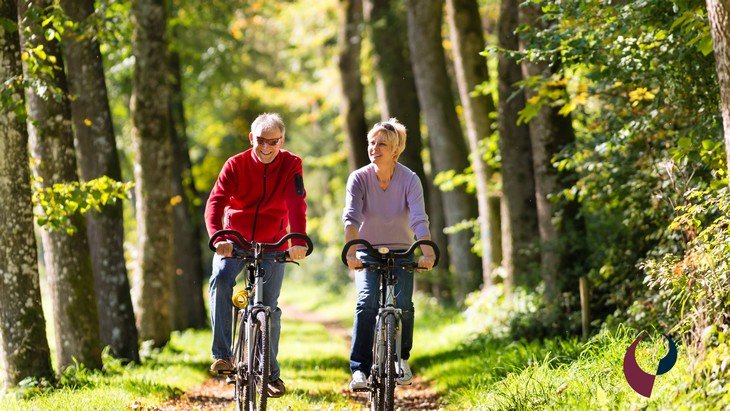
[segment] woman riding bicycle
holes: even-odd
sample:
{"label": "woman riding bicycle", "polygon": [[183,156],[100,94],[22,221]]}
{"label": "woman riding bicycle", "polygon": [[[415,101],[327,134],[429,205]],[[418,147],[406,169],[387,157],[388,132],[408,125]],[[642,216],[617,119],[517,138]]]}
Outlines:
{"label": "woman riding bicycle", "polygon": [[[257,117],[252,124],[249,138],[252,148],[228,159],[220,173],[206,205],[205,216],[209,236],[221,229],[234,229],[250,241],[265,242],[276,242],[286,234],[289,226],[291,232],[306,233],[306,212],[305,193],[302,177],[302,162],[300,158],[282,148],[285,137],[285,127],[280,115],[272,113],[266,113]],[[211,372],[219,373],[233,370],[231,347],[231,328],[232,292],[236,277],[243,267],[242,260],[224,258],[232,255],[234,245],[232,241],[221,240],[215,244],[216,249],[209,289],[213,334],[212,353],[215,360],[210,368]],[[274,398],[284,395],[285,389],[277,360],[281,312],[278,303],[284,272],[284,264],[266,259],[264,268],[266,273],[263,303],[271,308],[271,369],[268,396]],[[293,240],[288,252],[293,261],[303,259],[307,250],[302,240]]]}
{"label": "woman riding bicycle", "polygon": [[[372,163],[351,173],[347,181],[346,201],[343,217],[345,229],[345,242],[362,237],[376,247],[387,247],[392,250],[406,250],[415,238],[419,240],[430,240],[429,223],[425,210],[422,185],[417,175],[412,171],[397,161],[406,146],[406,128],[394,118],[387,121],[375,124],[368,134],[368,155]],[[376,317],[378,310],[378,274],[369,270],[362,270],[361,258],[367,259],[366,253],[353,249],[347,251],[347,262],[350,269],[355,271],[355,285],[358,292],[350,357],[350,366],[352,374],[351,389],[358,390],[366,388],[368,375],[372,364],[372,347]],[[414,282],[413,273],[403,269],[397,269],[396,304],[403,312],[402,321],[403,325],[401,359],[402,377],[397,380],[399,385],[409,385],[413,376],[408,363],[413,337],[414,309],[412,298]],[[432,248],[424,245],[417,266],[430,270],[435,262]]]}

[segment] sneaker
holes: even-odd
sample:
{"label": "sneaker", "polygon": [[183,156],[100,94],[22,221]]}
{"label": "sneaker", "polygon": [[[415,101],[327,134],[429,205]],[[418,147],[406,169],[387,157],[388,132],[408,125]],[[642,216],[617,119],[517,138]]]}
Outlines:
{"label": "sneaker", "polygon": [[396,379],[397,385],[410,385],[412,382],[413,375],[407,360],[401,358],[400,363],[400,367],[402,374],[402,376]]}
{"label": "sneaker", "polygon": [[286,389],[283,381],[279,377],[279,379],[269,382],[268,387],[268,398],[278,398],[282,396],[286,393]]}
{"label": "sneaker", "polygon": [[210,367],[210,372],[220,374],[225,374],[230,373],[235,369],[232,363],[232,359],[215,359],[215,360]]}
{"label": "sneaker", "polygon": [[355,370],[352,375],[352,380],[350,384],[350,389],[354,391],[363,390],[367,389],[367,378],[363,372],[359,370]]}

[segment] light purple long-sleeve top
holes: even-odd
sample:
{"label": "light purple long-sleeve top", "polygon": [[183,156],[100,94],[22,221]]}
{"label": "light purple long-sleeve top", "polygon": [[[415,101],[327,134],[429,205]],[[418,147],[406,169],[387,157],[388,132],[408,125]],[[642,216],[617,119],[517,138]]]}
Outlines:
{"label": "light purple long-sleeve top", "polygon": [[377,178],[374,165],[370,164],[352,172],[348,179],[346,190],[346,202],[342,218],[345,226],[356,226],[359,230],[359,238],[363,238],[375,246],[383,246],[393,249],[407,249],[414,240],[429,235],[429,221],[425,209],[422,184],[416,173],[397,162],[394,173],[387,189],[382,189]]}

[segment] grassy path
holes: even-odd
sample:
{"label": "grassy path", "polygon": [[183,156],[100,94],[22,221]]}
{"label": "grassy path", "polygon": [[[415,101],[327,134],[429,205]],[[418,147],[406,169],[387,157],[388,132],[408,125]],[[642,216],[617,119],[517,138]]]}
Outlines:
{"label": "grassy path", "polygon": [[[349,377],[348,362],[350,330],[338,321],[330,319],[316,313],[303,311],[287,305],[284,309],[279,359],[282,370],[282,379],[286,382],[288,393],[282,398],[269,400],[269,410],[312,410],[316,409],[347,410],[367,409],[367,395],[363,393],[353,393],[348,389]],[[223,378],[210,378],[204,384],[191,388],[182,395],[155,408],[157,410],[187,410],[191,409],[226,410],[233,408],[232,400],[233,386],[225,384]],[[435,391],[422,379],[416,378],[413,385],[400,387],[396,391],[396,406],[404,410],[431,410],[439,408],[439,398]]]}

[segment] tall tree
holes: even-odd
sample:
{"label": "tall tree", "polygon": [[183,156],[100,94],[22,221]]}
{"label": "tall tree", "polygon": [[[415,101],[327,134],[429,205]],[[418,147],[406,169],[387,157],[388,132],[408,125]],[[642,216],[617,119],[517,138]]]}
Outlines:
{"label": "tall tree", "polygon": [[[583,221],[579,214],[579,205],[573,201],[557,206],[548,197],[574,185],[574,177],[561,174],[552,164],[552,159],[565,147],[574,141],[575,137],[570,118],[558,114],[560,107],[554,107],[550,104],[544,104],[529,122],[535,182],[535,196],[540,236],[540,271],[544,286],[544,300],[548,306],[558,307],[560,287],[570,281],[568,273],[577,273],[579,269],[574,270],[569,268],[582,266],[583,253],[581,244],[569,248],[567,239],[574,235],[576,241],[580,241],[580,234],[585,228]],[[544,61],[523,60],[522,70],[524,78],[537,77],[547,80],[557,67]],[[544,27],[542,20],[542,11],[539,5],[532,4],[519,8],[519,24],[531,27]],[[528,88],[526,92],[526,99],[539,98],[535,90]],[[568,285],[575,289],[577,285],[577,277],[575,283]]]}
{"label": "tall tree", "polygon": [[[534,247],[539,236],[535,198],[535,188],[529,127],[525,124],[518,124],[519,112],[525,107],[525,97],[517,83],[522,80],[521,66],[505,54],[501,54],[498,63],[498,74],[499,104],[498,126],[500,138],[502,193],[502,230],[503,266],[506,271],[506,285],[533,286],[537,285],[537,281],[532,274],[539,263],[539,254],[530,251]],[[518,0],[502,0],[498,28],[498,39],[500,47],[506,50],[518,50],[519,42],[515,31],[518,25]]]}
{"label": "tall tree", "polygon": [[[430,154],[434,172],[453,170],[461,172],[469,166],[467,148],[457,116],[448,78],[441,34],[441,28],[443,13],[443,5],[442,1],[420,0],[407,0],[408,34],[412,62],[420,105],[424,112],[429,135]],[[481,262],[471,251],[471,230],[460,230],[448,235],[449,250],[454,271],[457,275],[459,298],[463,298],[467,293],[478,289],[481,283]],[[463,190],[457,189],[442,193],[446,224],[452,226],[478,217],[476,201]]]}
{"label": "tall tree", "polygon": [[172,192],[174,200],[173,213],[174,259],[175,263],[174,288],[172,307],[172,327],[177,330],[206,327],[207,315],[204,304],[202,283],[204,277],[200,245],[202,241],[200,220],[196,216],[202,215],[202,211],[197,214],[192,202],[199,197],[194,184],[187,140],[186,123],[183,101],[182,81],[179,52],[173,50],[170,54],[169,64],[171,83],[170,106],[170,134],[174,159],[172,167]]}
{"label": "tall tree", "polygon": [[[398,160],[418,175],[424,185],[424,194],[426,206],[429,211],[431,234],[433,239],[442,250],[441,266],[448,267],[449,263],[446,235],[442,232],[445,225],[442,215],[443,211],[440,191],[433,186],[432,178],[427,177],[422,157],[423,145],[423,138],[420,127],[420,110],[408,45],[407,20],[404,16],[403,1],[381,0],[365,0],[365,14],[373,47],[372,54],[379,105],[382,121],[395,116],[407,128],[407,143],[405,149]],[[440,297],[448,294],[447,278],[436,278],[432,285],[432,293]]]}
{"label": "tall tree", "polygon": [[348,144],[348,161],[351,171],[369,164],[366,135],[368,131],[365,116],[364,97],[364,88],[361,80],[360,57],[362,37],[363,9],[362,0],[340,0],[340,28],[338,36],[338,41],[340,50],[338,64],[341,78],[342,98],[341,108]]}
{"label": "tall tree", "polygon": [[[33,157],[37,160],[33,166],[35,175],[41,178],[43,188],[51,188],[55,184],[77,182],[78,178],[67,84],[59,43],[53,38],[48,40],[42,23],[51,19],[52,1],[23,0],[18,2],[19,24],[22,48],[30,57],[23,66],[25,77],[37,79],[45,85],[41,88],[29,87],[25,88],[29,114],[28,125],[29,138]],[[70,223],[75,230],[70,234],[60,231],[42,230],[42,238],[46,273],[51,293],[56,341],[56,364],[59,371],[74,363],[74,359],[90,368],[101,368],[101,348],[99,336],[99,323],[94,288],[94,280],[84,218],[79,213],[69,217]],[[33,60],[44,65],[44,71],[30,65]],[[35,50],[43,50],[45,56],[37,54]]]}
{"label": "tall tree", "polygon": [[476,0],[447,0],[447,12],[450,36],[453,47],[454,65],[458,89],[463,108],[468,141],[472,157],[471,162],[476,182],[476,194],[479,213],[478,221],[480,229],[480,234],[482,257],[482,276],[485,287],[492,284],[491,272],[494,263],[499,264],[493,257],[502,253],[492,251],[501,247],[500,241],[501,237],[499,226],[489,224],[494,220],[493,213],[499,213],[499,208],[492,209],[489,199],[489,183],[491,179],[492,171],[484,161],[480,147],[480,141],[491,134],[491,125],[490,114],[496,110],[491,95],[477,94],[473,93],[476,87],[489,81],[489,76],[486,61],[479,53],[485,49],[484,32]]}
{"label": "tall tree", "polygon": [[135,280],[134,300],[140,338],[152,341],[154,346],[162,346],[169,341],[171,327],[170,304],[173,270],[172,240],[173,236],[171,201],[172,197],[172,184],[171,163],[173,154],[170,142],[169,96],[166,30],[166,12],[164,0],[133,0],[132,5],[132,17],[133,29],[132,50],[135,60],[132,97],[130,102],[132,117],[132,139],[136,162],[135,173],[137,231],[138,239],[138,267]]}
{"label": "tall tree", "polygon": [[[94,12],[94,0],[62,0],[61,4],[65,13],[75,25],[64,34],[64,53],[68,76],[69,90],[72,96],[70,100],[81,178],[86,181],[106,176],[118,181],[122,179],[120,165],[107,94],[102,58],[98,44],[90,27],[89,18]],[[94,275],[94,285],[99,316],[100,337],[103,345],[109,345],[111,355],[133,361],[139,361],[138,338],[130,292],[130,288],[124,256],[124,236],[122,203],[116,202],[104,207],[103,211],[87,213],[87,231]]]}
{"label": "tall tree", "polygon": [[720,85],[720,104],[723,121],[724,131],[724,136],[728,170],[730,173],[730,1],[726,0],[707,0],[707,7],[716,64],[716,68]]}
{"label": "tall tree", "polygon": [[53,376],[49,347],[45,331],[45,321],[41,303],[36,243],[33,227],[27,128],[22,115],[25,111],[20,79],[22,74],[19,37],[16,24],[17,18],[16,1],[2,1],[0,5],[0,20],[8,24],[0,24],[0,82],[4,85],[0,92],[0,174],[0,302],[0,366],[3,371],[2,379],[7,386],[15,386],[26,377],[49,378]]}

